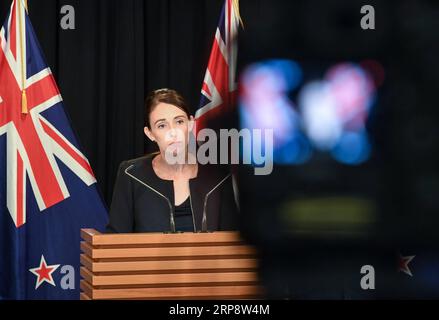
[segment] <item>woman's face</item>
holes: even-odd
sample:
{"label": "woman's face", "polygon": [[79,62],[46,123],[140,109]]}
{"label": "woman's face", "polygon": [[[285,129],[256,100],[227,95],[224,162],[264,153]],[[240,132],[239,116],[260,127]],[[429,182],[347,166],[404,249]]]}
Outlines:
{"label": "woman's face", "polygon": [[150,114],[149,118],[150,124],[150,128],[146,127],[145,126],[144,131],[148,138],[157,143],[161,152],[169,155],[176,156],[186,152],[188,141],[188,134],[193,128],[193,117],[188,118],[187,114],[179,108],[173,105],[165,103],[158,103]]}

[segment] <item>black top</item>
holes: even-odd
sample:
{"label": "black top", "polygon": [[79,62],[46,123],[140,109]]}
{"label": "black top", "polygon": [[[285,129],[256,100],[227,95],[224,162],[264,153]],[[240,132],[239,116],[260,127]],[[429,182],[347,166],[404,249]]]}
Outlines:
{"label": "black top", "polygon": [[175,216],[175,220],[176,230],[179,231],[183,231],[185,232],[190,231],[194,231],[194,222],[191,208],[190,203],[190,197],[188,196],[186,200],[184,202],[177,206],[175,206],[175,210],[174,212]]}
{"label": "black top", "polygon": [[[152,160],[157,153],[135,159],[121,162],[115,184],[107,228],[107,232],[120,233],[143,232],[164,232],[171,231],[171,215],[179,215],[181,209],[175,208],[174,190],[173,181],[159,178],[152,168]],[[202,231],[203,212],[206,212],[206,220],[205,224],[207,231],[226,230],[237,230],[238,220],[238,210],[235,200],[231,175],[227,168],[216,165],[202,165],[198,164],[197,177],[189,180],[190,199],[193,218],[190,231],[193,231],[193,222],[197,231]],[[187,215],[176,220],[176,228],[184,228],[189,224]]]}

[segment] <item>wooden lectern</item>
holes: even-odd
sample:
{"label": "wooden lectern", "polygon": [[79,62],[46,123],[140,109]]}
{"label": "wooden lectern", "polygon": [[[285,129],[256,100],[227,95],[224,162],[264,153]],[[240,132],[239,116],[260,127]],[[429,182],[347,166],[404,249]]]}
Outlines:
{"label": "wooden lectern", "polygon": [[81,256],[81,300],[98,299],[245,299],[262,298],[262,289],[258,282],[256,252],[252,247],[245,245],[237,232],[189,233],[166,234],[160,233],[104,234],[92,229],[82,229]]}

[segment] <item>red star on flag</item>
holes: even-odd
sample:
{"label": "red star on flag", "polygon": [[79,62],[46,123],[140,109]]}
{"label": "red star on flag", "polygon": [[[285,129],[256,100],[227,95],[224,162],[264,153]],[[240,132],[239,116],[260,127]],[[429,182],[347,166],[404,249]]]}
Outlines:
{"label": "red star on flag", "polygon": [[410,269],[408,265],[413,259],[415,256],[416,255],[410,256],[403,256],[399,255],[399,260],[398,271],[403,272],[409,275],[409,276],[413,276]]}
{"label": "red star on flag", "polygon": [[52,274],[60,265],[59,264],[55,265],[47,265],[47,264],[43,255],[42,254],[39,267],[38,267],[30,269],[28,270],[38,277],[37,278],[35,289],[36,289],[44,282],[46,282],[52,285],[52,286],[56,286],[53,279]]}

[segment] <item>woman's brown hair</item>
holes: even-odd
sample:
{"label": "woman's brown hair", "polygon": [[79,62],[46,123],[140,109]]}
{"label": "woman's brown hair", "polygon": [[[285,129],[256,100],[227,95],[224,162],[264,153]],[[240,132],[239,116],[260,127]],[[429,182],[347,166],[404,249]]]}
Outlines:
{"label": "woman's brown hair", "polygon": [[150,114],[159,103],[165,103],[173,105],[178,108],[185,112],[188,117],[190,115],[188,107],[186,102],[182,95],[175,90],[165,88],[151,91],[145,100],[145,124],[150,130]]}

